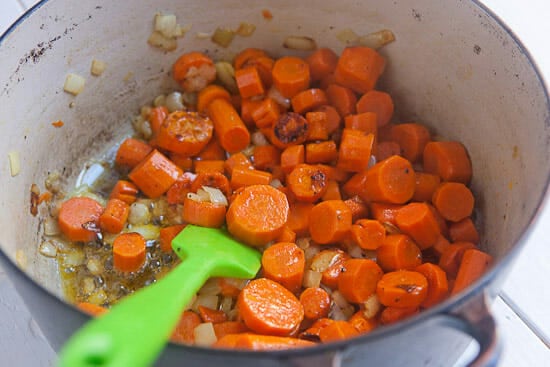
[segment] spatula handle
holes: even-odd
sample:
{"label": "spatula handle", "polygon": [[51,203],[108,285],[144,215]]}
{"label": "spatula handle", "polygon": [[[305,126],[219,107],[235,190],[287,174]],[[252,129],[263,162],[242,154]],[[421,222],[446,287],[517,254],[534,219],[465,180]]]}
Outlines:
{"label": "spatula handle", "polygon": [[212,267],[204,258],[187,258],[160,281],[138,291],[134,294],[124,299],[102,316],[91,321],[71,337],[61,350],[59,361],[59,367],[97,367],[101,366],[110,367],[136,367],[152,365],[168,340],[174,327],[177,323],[184,308],[208,278]]}

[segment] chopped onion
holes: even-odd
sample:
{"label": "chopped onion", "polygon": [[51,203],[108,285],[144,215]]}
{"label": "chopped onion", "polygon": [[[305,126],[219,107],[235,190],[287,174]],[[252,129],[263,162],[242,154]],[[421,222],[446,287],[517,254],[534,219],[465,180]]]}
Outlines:
{"label": "chopped onion", "polygon": [[39,250],[40,254],[46,257],[51,258],[55,258],[57,255],[57,246],[51,241],[45,241],[43,242],[42,242],[39,248]]}
{"label": "chopped onion", "polygon": [[235,35],[234,31],[230,29],[218,27],[214,32],[214,33],[211,38],[212,42],[219,45],[220,46],[226,48],[230,45]]}
{"label": "chopped onion", "polygon": [[282,182],[278,179],[274,179],[268,184],[272,187],[277,188],[283,187],[283,186]]}
{"label": "chopped onion", "polygon": [[377,163],[376,161],[376,157],[373,155],[372,154],[369,158],[368,167],[366,168],[371,168],[373,166]]}
{"label": "chopped onion", "polygon": [[201,295],[198,295],[194,303],[193,304],[192,309],[197,312],[198,312],[198,307],[200,306],[207,307],[213,309],[217,309],[218,305],[218,296],[216,295],[205,295],[199,294]]}
{"label": "chopped onion", "polygon": [[220,61],[215,63],[216,73],[216,77],[225,88],[232,93],[235,94],[238,92],[238,89],[235,78],[235,72],[233,67],[231,63],[224,61]]}
{"label": "chopped onion", "polygon": [[149,139],[152,135],[152,130],[149,122],[145,118],[140,115],[141,116],[139,116],[133,120],[133,124],[134,128],[138,133],[142,134],[145,139]]}
{"label": "chopped onion", "polygon": [[361,248],[356,244],[352,244],[348,249],[348,254],[353,258],[363,258],[363,252]]}
{"label": "chopped onion", "polygon": [[190,105],[196,105],[197,101],[197,93],[193,92],[186,92],[182,94],[182,99],[185,104]]}
{"label": "chopped onion", "polygon": [[365,35],[358,38],[357,42],[359,45],[369,47],[374,49],[378,49],[383,46],[394,41],[395,41],[395,36],[391,30],[385,29]]}
{"label": "chopped onion", "polygon": [[59,172],[57,171],[52,171],[47,177],[45,181],[45,186],[50,192],[54,193],[58,193],[61,189],[61,176]]}
{"label": "chopped onion", "polygon": [[8,157],[10,168],[10,173],[12,177],[13,177],[17,176],[20,172],[20,157],[18,152],[16,151],[12,151],[8,153]]}
{"label": "chopped onion", "polygon": [[154,30],[162,35],[167,38],[175,38],[177,35],[177,20],[175,14],[164,14],[156,13],[154,20]]}
{"label": "chopped onion", "polygon": [[219,309],[227,314],[229,312],[233,309],[233,298],[229,296],[225,297],[223,297],[220,303],[220,307]]}
{"label": "chopped onion", "polygon": [[97,76],[101,76],[105,70],[106,68],[106,63],[100,60],[93,59],[91,65],[91,69],[90,71],[92,75]]}
{"label": "chopped onion", "polygon": [[47,236],[53,236],[57,235],[61,232],[60,231],[57,220],[51,217],[47,217],[44,221],[44,234]]}
{"label": "chopped onion", "polygon": [[309,37],[301,36],[289,36],[284,40],[283,47],[295,50],[299,50],[310,51],[315,50],[317,47],[315,40]]}
{"label": "chopped onion", "polygon": [[287,98],[282,95],[278,89],[274,86],[272,86],[269,90],[267,94],[268,97],[271,98],[278,104],[286,109],[290,108],[290,99]]}
{"label": "chopped onion", "polygon": [[321,273],[328,269],[328,267],[332,265],[333,261],[338,254],[338,251],[334,250],[325,250],[318,253],[313,259],[311,265],[311,269],[315,271],[321,272]]}
{"label": "chopped onion", "polygon": [[142,225],[135,225],[128,229],[125,229],[124,232],[133,232],[138,233],[143,236],[146,241],[158,239],[160,234],[160,229],[158,226],[151,224],[146,224]]}
{"label": "chopped onion", "polygon": [[215,343],[217,339],[213,326],[213,324],[209,322],[210,323],[202,323],[197,326],[193,329],[194,341],[194,345],[201,346],[205,347],[210,346]]}
{"label": "chopped onion", "polygon": [[308,246],[304,251],[305,256],[306,260],[308,263],[311,262],[315,255],[317,255],[320,251],[320,250],[319,246]]}
{"label": "chopped onion", "polygon": [[153,109],[149,106],[142,106],[140,110],[140,116],[144,119],[148,119],[149,116],[152,110]]}
{"label": "chopped onion", "polygon": [[303,284],[302,282],[304,288],[314,288],[319,287],[322,278],[322,274],[319,272],[311,270],[306,270],[304,274],[303,280]]}
{"label": "chopped onion", "polygon": [[383,222],[382,225],[383,225],[385,229],[387,234],[398,234],[402,233],[401,231],[398,227],[393,224],[389,222]]}
{"label": "chopped onion", "polygon": [[376,293],[374,293],[363,303],[364,307],[363,314],[365,318],[369,319],[377,315],[381,308],[381,304]]}
{"label": "chopped onion", "polygon": [[244,37],[246,37],[250,36],[255,32],[256,28],[257,27],[253,24],[245,22],[241,22],[238,29],[235,31],[237,35]]}
{"label": "chopped onion", "polygon": [[68,267],[77,266],[84,264],[85,260],[85,255],[83,251],[72,249],[69,250],[69,251],[61,254],[61,261],[63,265],[64,266]]}
{"label": "chopped onion", "polygon": [[303,250],[305,250],[310,247],[311,243],[311,238],[307,237],[301,237],[296,240],[296,245],[302,249]]}
{"label": "chopped onion", "polygon": [[128,222],[132,225],[143,225],[149,223],[151,219],[151,214],[150,214],[148,206],[140,202],[135,202],[130,205],[130,210],[128,218]]}
{"label": "chopped onion", "polygon": [[82,290],[84,294],[90,294],[94,292],[96,288],[94,279],[90,277],[87,277],[83,279],[82,284]]}
{"label": "chopped onion", "polygon": [[249,145],[249,146],[242,150],[241,153],[242,153],[248,158],[252,157],[254,153],[254,145]]}
{"label": "chopped onion", "polygon": [[337,290],[335,290],[334,292],[333,290],[332,296],[333,300],[338,307],[343,308],[349,306],[349,303],[341,293]]}
{"label": "chopped onion", "polygon": [[166,100],[166,96],[162,94],[160,95],[159,95],[153,100],[153,104],[156,108],[157,107],[165,106]]}
{"label": "chopped onion", "polygon": [[227,199],[223,193],[219,189],[207,186],[202,186],[202,190],[206,191],[209,195],[209,200],[211,203],[221,205],[228,206],[228,202]]}
{"label": "chopped onion", "polygon": [[268,140],[262,132],[258,130],[251,134],[251,140],[254,146],[264,146],[269,144]]}
{"label": "chopped onion", "polygon": [[172,51],[176,49],[177,47],[177,40],[173,38],[169,38],[165,37],[162,33],[155,31],[153,31],[149,37],[147,41],[151,46],[155,47],[160,48],[166,51]]}
{"label": "chopped onion", "polygon": [[204,284],[198,292],[198,294],[203,295],[216,295],[220,294],[221,290],[218,279],[216,278],[211,278]]}
{"label": "chopped onion", "polygon": [[350,29],[344,29],[336,34],[337,39],[343,43],[348,46],[355,45],[360,37],[352,30]]}
{"label": "chopped onion", "polygon": [[88,297],[88,302],[98,305],[102,305],[107,301],[107,297],[106,292],[100,289]]}
{"label": "chopped onion", "polygon": [[86,264],[87,269],[89,270],[91,274],[96,275],[98,275],[102,273],[104,268],[102,263],[99,259],[95,258],[89,258]]}
{"label": "chopped onion", "polygon": [[69,93],[75,95],[75,96],[82,92],[84,88],[86,79],[81,76],[78,75],[73,73],[69,73],[66,78],[65,80],[64,87],[64,91]]}
{"label": "chopped onion", "polygon": [[167,95],[164,103],[169,112],[180,111],[185,109],[182,98],[182,94],[179,92],[175,91]]}

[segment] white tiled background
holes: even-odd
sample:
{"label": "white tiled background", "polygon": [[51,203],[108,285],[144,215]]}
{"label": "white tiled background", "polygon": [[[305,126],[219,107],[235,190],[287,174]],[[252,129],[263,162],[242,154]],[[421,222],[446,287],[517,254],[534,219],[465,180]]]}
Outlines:
{"label": "white tiled background", "polygon": [[[539,224],[503,286],[500,296],[493,304],[493,310],[499,326],[504,348],[500,366],[511,367],[530,366],[528,367],[550,366],[550,288],[548,278],[550,274],[550,207],[542,215]],[[55,354],[44,339],[39,329],[9,282],[2,269],[0,269],[0,366],[54,366]],[[550,44],[547,39],[550,34],[550,0],[484,0],[483,2],[497,14],[515,32],[532,54],[547,81],[550,81]],[[0,0],[0,33],[37,1],[33,0]]]}

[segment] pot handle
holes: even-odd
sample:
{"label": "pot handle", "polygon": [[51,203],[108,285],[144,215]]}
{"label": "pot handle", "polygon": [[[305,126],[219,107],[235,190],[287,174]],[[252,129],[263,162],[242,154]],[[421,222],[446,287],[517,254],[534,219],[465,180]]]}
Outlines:
{"label": "pot handle", "polygon": [[502,351],[500,339],[497,332],[496,322],[489,310],[487,303],[487,296],[484,291],[467,300],[449,314],[443,315],[442,319],[444,325],[464,333],[476,340],[479,346],[479,351],[477,356],[470,363],[470,367],[496,366]]}

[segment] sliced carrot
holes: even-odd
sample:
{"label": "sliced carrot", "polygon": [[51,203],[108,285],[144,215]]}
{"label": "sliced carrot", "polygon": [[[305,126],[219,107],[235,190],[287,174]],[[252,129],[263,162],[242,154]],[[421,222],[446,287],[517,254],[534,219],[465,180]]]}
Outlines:
{"label": "sliced carrot", "polygon": [[330,163],[334,161],[338,158],[338,150],[335,142],[331,140],[323,142],[307,144],[305,148],[305,157],[306,163],[310,164],[325,163]]}
{"label": "sliced carrot", "polygon": [[321,318],[315,321],[314,321],[312,325],[310,326],[299,335],[301,339],[310,340],[316,342],[320,341],[319,335],[321,330],[334,322],[334,320],[327,318]]}
{"label": "sliced carrot", "polygon": [[193,344],[194,340],[194,335],[193,331],[201,322],[200,317],[195,312],[189,311],[184,311],[182,314],[178,323],[171,335],[170,340],[173,342],[187,344]]}
{"label": "sliced carrot", "polygon": [[188,172],[186,172],[181,175],[171,187],[167,190],[166,195],[166,199],[169,204],[183,204],[184,200],[188,193],[192,191],[191,186],[196,175]]}
{"label": "sliced carrot", "polygon": [[217,348],[231,349],[235,349],[238,341],[241,336],[241,332],[236,334],[228,334],[221,337],[213,344],[212,343],[212,347]]}
{"label": "sliced carrot", "polygon": [[458,222],[451,223],[449,227],[449,233],[450,237],[453,242],[464,241],[473,243],[478,244],[480,240],[479,234],[471,218],[468,217]]}
{"label": "sliced carrot", "polygon": [[391,234],[386,236],[382,245],[377,250],[377,262],[384,271],[394,271],[404,269],[413,269],[422,263],[422,254],[419,248],[409,236],[402,234]]}
{"label": "sliced carrot", "polygon": [[395,218],[395,221],[399,229],[410,236],[420,248],[422,251],[430,247],[437,241],[440,234],[440,228],[438,222],[429,206],[425,203],[410,203],[399,209],[399,210]]}
{"label": "sliced carrot", "polygon": [[426,172],[439,175],[443,181],[459,182],[465,184],[470,182],[472,174],[472,165],[465,147],[461,143],[453,141],[443,142],[439,141],[437,142],[430,142],[426,144],[423,154],[423,165]]}
{"label": "sliced carrot", "polygon": [[182,175],[182,171],[172,162],[157,150],[153,150],[147,157],[130,172],[128,176],[141,191],[150,198],[155,198],[159,197],[167,191],[176,181],[178,177]]}
{"label": "sliced carrot", "polygon": [[256,185],[268,185],[272,180],[272,175],[271,173],[254,169],[250,169],[242,166],[238,166],[233,169],[230,183],[233,190],[235,190],[242,187]]}
{"label": "sliced carrot", "polygon": [[280,162],[282,170],[288,175],[297,165],[304,163],[305,159],[305,147],[302,145],[294,145],[290,146],[283,150],[280,157]]}
{"label": "sliced carrot", "polygon": [[227,316],[225,312],[221,310],[216,310],[200,305],[199,304],[198,309],[199,315],[201,318],[203,322],[216,324],[219,323],[226,322],[227,320]]}
{"label": "sliced carrot", "polygon": [[438,265],[445,271],[449,279],[454,279],[457,274],[464,254],[466,250],[471,249],[475,249],[476,247],[473,243],[467,242],[455,242],[446,247],[440,257]]}
{"label": "sliced carrot", "polygon": [[211,139],[209,143],[199,152],[196,158],[200,160],[225,160],[226,157],[225,152],[217,140],[218,139]]}
{"label": "sliced carrot", "polygon": [[310,215],[309,231],[313,240],[320,244],[328,244],[337,242],[343,239],[351,228],[352,220],[352,216],[351,211],[347,205],[341,200],[328,200],[318,204],[311,210]]}
{"label": "sliced carrot", "polygon": [[313,288],[308,288],[303,291],[300,296],[300,301],[303,306],[305,318],[312,320],[318,320],[316,319],[327,317],[329,313],[331,304],[331,300],[329,294],[323,289],[319,287]]}
{"label": "sliced carrot", "polygon": [[406,270],[400,270],[398,271],[390,272],[383,275],[377,285],[376,292],[381,304],[390,307],[406,308],[411,307],[419,307],[422,302],[426,299],[428,290],[428,282],[425,276],[419,272]]}
{"label": "sliced carrot", "polygon": [[213,324],[214,331],[216,336],[218,340],[230,334],[239,334],[247,332],[249,330],[246,326],[242,321],[226,321],[222,322],[218,322]]}
{"label": "sliced carrot", "polygon": [[99,225],[102,230],[111,233],[119,233],[124,227],[128,218],[129,213],[130,209],[129,205],[125,202],[121,200],[117,199],[109,199],[106,205],[105,209],[99,218]]}
{"label": "sliced carrot", "polygon": [[322,275],[321,280],[322,284],[332,289],[338,288],[338,283],[341,275],[345,270],[344,263],[351,258],[347,253],[339,249],[327,249],[329,250],[324,250],[315,255],[311,262],[311,268],[315,271],[320,271]]}
{"label": "sliced carrot", "polygon": [[399,209],[403,207],[403,205],[396,204],[374,203],[370,203],[369,207],[370,211],[372,217],[382,223],[388,223],[392,225],[396,226],[395,218],[397,214]]}
{"label": "sliced carrot", "polygon": [[169,159],[178,167],[183,171],[190,171],[193,169],[194,161],[192,158],[185,154],[181,154],[170,152],[169,155]]}
{"label": "sliced carrot", "polygon": [[471,191],[462,183],[450,182],[442,182],[435,191],[432,197],[432,202],[434,206],[445,219],[454,222],[458,222],[472,215],[474,204],[474,197]]}
{"label": "sliced carrot", "polygon": [[283,149],[293,145],[301,144],[306,141],[308,134],[308,121],[301,115],[294,112],[288,112],[280,115],[279,118],[269,131],[271,132],[268,136],[273,144],[279,148]]}
{"label": "sliced carrot", "polygon": [[416,271],[424,275],[428,282],[428,289],[427,296],[421,304],[422,307],[426,308],[431,307],[442,301],[447,297],[449,290],[446,273],[436,264],[429,263],[425,263],[413,269]]}
{"label": "sliced carrot", "polygon": [[414,315],[419,312],[419,307],[387,307],[380,313],[380,322],[385,325],[392,324],[405,319]]}
{"label": "sliced carrot", "polygon": [[327,120],[326,125],[327,134],[331,134],[337,130],[340,127],[342,119],[339,113],[335,107],[329,105],[325,105],[319,107],[314,110],[314,112],[322,112],[326,113]]}
{"label": "sliced carrot", "polygon": [[130,205],[131,204],[136,201],[136,197],[138,193],[138,188],[132,183],[128,181],[122,180],[118,180],[111,192],[108,199],[118,199],[123,201]]}
{"label": "sliced carrot", "polygon": [[224,168],[225,164],[224,160],[196,160],[194,164],[194,169],[197,174],[204,173],[217,173],[224,174]]}
{"label": "sliced carrot", "polygon": [[250,98],[260,96],[265,94],[265,90],[261,79],[257,69],[253,67],[244,67],[246,68],[237,69],[235,72],[235,78],[239,92],[242,98]]}
{"label": "sliced carrot", "polygon": [[150,145],[140,140],[132,138],[128,138],[121,143],[117,152],[115,159],[116,164],[122,167],[133,168],[143,160],[153,149]]}
{"label": "sliced carrot", "polygon": [[228,158],[226,160],[224,164],[225,171],[228,176],[232,176],[233,169],[236,167],[240,167],[244,169],[252,169],[254,168],[251,162],[250,161],[243,153],[239,152],[232,155]]}
{"label": "sliced carrot", "polygon": [[326,105],[328,102],[327,96],[323,90],[316,88],[312,88],[300,92],[292,97],[291,104],[293,109],[295,113],[303,114],[323,105]]}
{"label": "sliced carrot", "polygon": [[359,335],[359,332],[355,329],[353,325],[346,321],[334,321],[334,322],[325,327],[326,328],[321,329],[319,335],[321,342],[325,343],[335,341],[347,339]]}
{"label": "sliced carrot", "polygon": [[227,214],[227,227],[230,233],[235,237],[251,245],[256,246],[264,245],[278,237],[282,232],[288,217],[289,205],[286,196],[278,190],[268,185],[255,185],[245,187],[242,191],[238,192],[230,205]]}
{"label": "sliced carrot", "polygon": [[196,107],[198,112],[205,113],[207,110],[211,102],[215,100],[220,98],[231,102],[231,97],[229,92],[225,89],[217,85],[212,84],[205,87],[204,89],[200,90],[197,96],[197,103]]}
{"label": "sliced carrot", "polygon": [[394,104],[392,98],[388,93],[376,90],[370,90],[361,96],[357,103],[356,107],[358,113],[364,113],[368,112],[375,113],[377,117],[377,126],[383,126],[388,124],[394,112]]}
{"label": "sliced carrot", "polygon": [[261,261],[262,263],[263,275],[267,278],[277,282],[293,293],[297,293],[301,289],[303,277],[305,269],[305,258],[304,251],[294,243],[286,242],[279,242],[269,247],[263,252]]}
{"label": "sliced carrot", "polygon": [[438,175],[422,172],[415,172],[415,191],[412,199],[415,201],[424,202],[431,202],[433,194],[439,185],[440,183],[440,179]]}
{"label": "sliced carrot", "polygon": [[337,84],[330,84],[326,89],[326,95],[330,104],[330,105],[334,106],[342,118],[355,113],[356,111],[356,105],[357,99],[353,91],[350,89]]}
{"label": "sliced carrot", "polygon": [[197,201],[188,197],[184,198],[182,217],[185,222],[205,227],[219,228],[225,223],[226,208],[224,205],[206,202]]}
{"label": "sliced carrot", "polygon": [[58,215],[58,224],[61,231],[68,239],[74,242],[89,242],[95,240],[99,229],[99,218],[103,211],[103,207],[96,200],[86,197],[73,197],[62,203]]}
{"label": "sliced carrot", "polygon": [[257,70],[263,85],[266,90],[270,88],[273,82],[272,73],[273,68],[275,61],[271,57],[267,56],[261,56],[252,58],[247,61],[243,64],[243,68],[252,67]]}
{"label": "sliced carrot", "polygon": [[77,306],[80,310],[86,313],[91,316],[97,317],[108,312],[108,309],[104,307],[92,303],[86,302],[81,302],[77,304]]}
{"label": "sliced carrot", "polygon": [[447,248],[450,244],[450,242],[442,235],[441,234],[436,242],[430,249],[435,255],[439,258],[442,254]]}
{"label": "sliced carrot", "polygon": [[325,171],[329,180],[334,180],[340,183],[346,182],[351,176],[351,173],[337,167],[330,165],[323,164],[319,164],[318,166],[325,170]]}
{"label": "sliced carrot", "polygon": [[297,236],[302,237],[308,235],[309,231],[309,217],[310,213],[314,206],[314,204],[306,202],[295,202],[290,205],[289,215],[288,216],[287,225],[291,230],[295,232]]}
{"label": "sliced carrot", "polygon": [[167,117],[169,113],[168,109],[164,106],[159,106],[151,109],[151,112],[149,113],[148,120],[149,121],[153,137],[155,137],[158,133],[162,124]]}
{"label": "sliced carrot", "polygon": [[333,73],[336,67],[338,61],[338,57],[335,52],[328,48],[319,48],[312,53],[306,58],[306,62],[308,63],[310,71],[312,81],[318,81],[327,75]]}
{"label": "sliced carrot", "polygon": [[287,185],[298,201],[314,202],[321,198],[327,189],[328,178],[325,172],[321,167],[315,165],[299,164],[287,175]]}
{"label": "sliced carrot", "polygon": [[375,151],[374,156],[375,154],[376,161],[381,161],[386,159],[394,155],[401,155],[401,148],[398,143],[391,141],[380,141],[375,146]]}
{"label": "sliced carrot", "polygon": [[366,184],[367,174],[367,170],[354,174],[348,181],[344,183],[343,187],[343,191],[349,196],[357,196],[363,191]]}
{"label": "sliced carrot", "polygon": [[465,289],[479,279],[485,272],[493,262],[493,258],[488,254],[482,251],[475,249],[468,249],[464,252],[452,290],[450,295],[454,295]]}
{"label": "sliced carrot", "polygon": [[281,154],[277,148],[272,145],[264,145],[260,146],[255,146],[254,149],[252,158],[253,164],[256,169],[263,170],[271,170],[276,166],[280,164],[280,160]]}
{"label": "sliced carrot", "polygon": [[264,50],[255,48],[245,48],[236,55],[234,59],[233,64],[235,69],[240,69],[245,66],[245,64],[251,60],[255,59],[255,58],[268,56]]}
{"label": "sliced carrot", "polygon": [[394,125],[391,131],[392,140],[396,141],[400,145],[403,156],[412,162],[416,162],[422,158],[425,146],[431,139],[430,133],[426,127],[420,124],[412,122],[413,123],[405,123]]}
{"label": "sliced carrot", "polygon": [[304,317],[304,312],[303,307],[297,298],[288,290],[278,283],[265,278],[259,278],[252,281],[245,286],[239,296],[237,303],[240,315],[247,327],[254,331],[259,333],[280,336],[285,336],[293,334],[298,328]]}
{"label": "sliced carrot", "polygon": [[372,112],[365,112],[363,113],[353,114],[345,117],[345,128],[363,131],[363,132],[370,133],[377,135],[377,115]]}
{"label": "sliced carrot", "polygon": [[352,222],[355,223],[356,221],[367,217],[369,213],[369,209],[367,205],[357,196],[353,196],[343,202],[350,208],[352,214]]}
{"label": "sliced carrot", "polygon": [[326,112],[307,112],[305,115],[306,119],[308,122],[308,132],[307,141],[327,140],[328,138],[327,124],[328,124]]}
{"label": "sliced carrot", "polygon": [[269,128],[275,124],[278,120],[281,113],[279,105],[271,98],[266,98],[251,112],[252,119],[258,128]]}
{"label": "sliced carrot", "polygon": [[378,322],[376,317],[374,317],[367,319],[364,315],[362,311],[358,311],[347,321],[360,333],[367,333],[373,330],[378,326]]}
{"label": "sliced carrot", "polygon": [[334,76],[337,83],[346,87],[350,88],[359,93],[366,93],[374,88],[378,79],[384,70],[386,62],[384,58],[376,51],[367,47],[349,47],[344,49],[338,61]]}
{"label": "sliced carrot", "polygon": [[199,91],[215,80],[216,73],[213,61],[206,55],[200,52],[191,52],[182,55],[173,65],[172,76],[177,83],[181,85],[186,92],[194,92]]}
{"label": "sliced carrot", "polygon": [[280,242],[295,242],[296,240],[296,233],[287,225],[285,225],[283,231],[279,237],[277,237],[275,241]]}
{"label": "sliced carrot", "polygon": [[362,191],[359,192],[359,196],[366,202],[372,202],[370,201],[398,204],[404,203],[411,199],[414,193],[415,183],[415,178],[414,171],[410,162],[399,156],[393,156],[385,160],[377,163],[367,171],[366,178],[366,183]]}
{"label": "sliced carrot", "polygon": [[329,180],[327,183],[327,189],[323,195],[321,199],[321,200],[325,201],[330,200],[342,200],[342,198],[338,182],[334,180]]}
{"label": "sliced carrot", "polygon": [[375,250],[383,244],[386,237],[386,231],[384,226],[379,221],[371,219],[358,219],[352,226],[350,232],[350,239],[356,244],[363,249],[370,250]]}
{"label": "sliced carrot", "polygon": [[309,65],[301,58],[290,56],[286,56],[278,59],[275,63],[272,70],[273,83],[282,95],[287,98],[291,98],[300,92],[308,88],[310,83],[310,78]]}
{"label": "sliced carrot", "polygon": [[376,292],[377,284],[383,275],[383,271],[374,261],[366,259],[348,259],[343,265],[344,270],[340,276],[338,282],[338,289],[349,302],[356,303],[361,303]]}
{"label": "sliced carrot", "polygon": [[360,172],[366,170],[368,167],[374,141],[374,134],[370,133],[365,133],[359,130],[349,129],[345,128],[342,133],[342,137],[339,150],[337,167],[350,172]]}
{"label": "sliced carrot", "polygon": [[249,333],[244,333],[242,334],[238,334],[239,336],[235,345],[235,348],[258,351],[266,351],[285,350],[295,348],[300,348],[314,346],[315,344],[309,341],[291,337],[267,335],[261,335]]}
{"label": "sliced carrot", "polygon": [[251,99],[242,99],[241,103],[240,114],[242,120],[247,127],[253,127],[255,124],[252,113],[262,104],[263,100]]}
{"label": "sliced carrot", "polygon": [[159,241],[160,249],[164,252],[172,252],[172,240],[185,228],[186,224],[180,224],[178,225],[174,225],[166,227],[160,229],[159,234]]}
{"label": "sliced carrot", "polygon": [[113,264],[114,268],[122,272],[136,272],[142,267],[145,262],[146,256],[146,242],[143,236],[138,233],[130,232],[132,233],[124,233],[117,236],[113,243]]}
{"label": "sliced carrot", "polygon": [[191,192],[196,192],[204,186],[212,187],[218,189],[228,198],[231,194],[231,189],[229,181],[225,175],[219,172],[205,172],[197,174],[190,187]]}
{"label": "sliced carrot", "polygon": [[213,121],[215,133],[220,144],[227,152],[234,153],[242,150],[248,146],[250,142],[250,134],[244,123],[235,109],[229,102],[220,98],[211,102],[208,109],[208,114]]}
{"label": "sliced carrot", "polygon": [[171,152],[189,156],[198,154],[208,143],[211,139],[214,125],[212,121],[203,115],[196,112],[180,111],[176,111],[169,114],[160,127],[156,140],[158,146]]}

